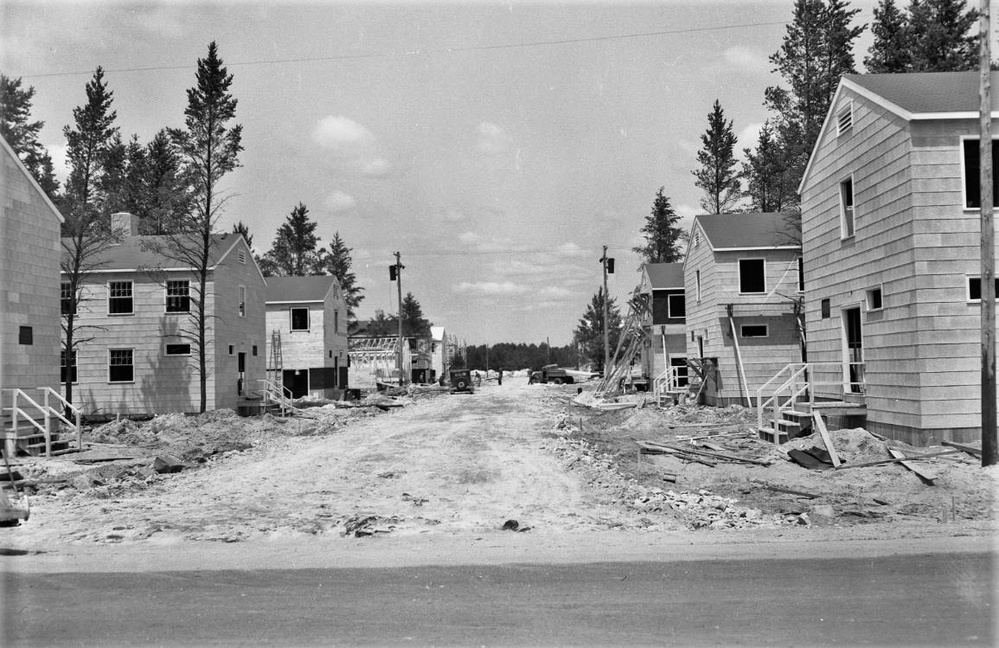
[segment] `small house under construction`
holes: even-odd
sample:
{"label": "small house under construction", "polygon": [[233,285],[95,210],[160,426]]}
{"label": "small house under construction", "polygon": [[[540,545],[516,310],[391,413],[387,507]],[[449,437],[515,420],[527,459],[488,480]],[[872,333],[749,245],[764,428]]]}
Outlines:
{"label": "small house under construction", "polygon": [[268,277],[266,296],[267,360],[268,379],[275,387],[282,386],[291,398],[313,397],[336,398],[338,391],[348,387],[348,371],[346,306],[340,286],[334,276],[310,276],[306,277]]}
{"label": "small house under construction", "polygon": [[687,355],[692,385],[698,385],[702,401],[711,405],[755,405],[758,389],[789,363],[801,361],[803,339],[799,317],[803,289],[801,247],[797,241],[797,216],[774,212],[697,215],[691,228],[683,270],[684,275]]}
{"label": "small house under construction", "polygon": [[654,381],[668,373],[667,369],[673,366],[675,372],[674,387],[686,387],[687,367],[686,363],[687,347],[685,340],[686,326],[686,301],[682,263],[645,263],[642,269],[642,277],[639,290],[650,307],[644,311],[641,324],[644,334],[644,339],[640,350],[643,375],[650,381]]}

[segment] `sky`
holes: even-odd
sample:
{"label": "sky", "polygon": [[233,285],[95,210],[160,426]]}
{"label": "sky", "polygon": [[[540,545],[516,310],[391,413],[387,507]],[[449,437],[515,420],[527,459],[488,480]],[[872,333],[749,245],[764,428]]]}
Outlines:
{"label": "sky", "polygon": [[[608,290],[622,308],[640,280],[640,259],[631,249],[643,243],[640,231],[661,186],[688,229],[702,197],[691,173],[713,103],[718,100],[739,139],[737,150],[753,146],[767,112],[763,105],[764,88],[781,83],[767,58],[779,48],[792,14],[793,0],[712,0],[640,2],[211,2],[61,2],[0,0],[0,71],[35,88],[32,116],[45,122],[41,137],[64,177],[65,138],[61,135],[97,66],[103,66],[122,136],[148,142],[160,128],[183,126],[187,89],[195,85],[196,64],[214,40],[234,80],[230,90],[238,102],[235,122],[244,126],[241,167],[224,178],[226,229],[238,221],[248,224],[257,253],[267,252],[277,228],[300,202],[306,205],[324,245],[338,232],[352,251],[353,267],[364,296],[357,317],[397,312],[397,288],[387,269],[401,253],[403,294],[412,292],[427,318],[469,344],[512,342],[566,344],[602,281],[602,245],[617,262]],[[872,23],[875,0],[853,1],[859,23]],[[867,31],[854,51],[859,68],[871,39]]]}

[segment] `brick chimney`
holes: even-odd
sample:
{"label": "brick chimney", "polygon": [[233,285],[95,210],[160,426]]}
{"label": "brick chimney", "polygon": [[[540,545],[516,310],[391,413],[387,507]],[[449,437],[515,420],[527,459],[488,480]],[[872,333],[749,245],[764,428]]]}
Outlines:
{"label": "brick chimney", "polygon": [[128,212],[119,212],[111,215],[111,232],[117,234],[124,238],[137,236],[139,232],[139,218]]}

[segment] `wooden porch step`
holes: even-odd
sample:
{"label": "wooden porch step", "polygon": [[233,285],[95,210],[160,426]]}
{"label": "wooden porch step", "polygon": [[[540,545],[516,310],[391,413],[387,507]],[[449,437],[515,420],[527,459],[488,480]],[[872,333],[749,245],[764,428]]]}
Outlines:
{"label": "wooden porch step", "polygon": [[763,440],[778,444],[782,444],[788,441],[789,439],[787,432],[778,430],[776,433],[772,428],[762,427],[758,431],[759,438]]}

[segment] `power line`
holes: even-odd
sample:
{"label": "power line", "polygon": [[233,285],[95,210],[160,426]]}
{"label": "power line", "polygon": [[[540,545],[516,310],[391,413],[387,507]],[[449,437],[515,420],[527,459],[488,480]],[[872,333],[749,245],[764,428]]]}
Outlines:
{"label": "power line", "polygon": [[[321,57],[307,57],[272,59],[236,62],[227,62],[226,66],[239,67],[300,63],[344,61],[419,55],[464,53],[468,52],[518,49],[643,38],[671,35],[709,32],[786,25],[787,21],[771,21],[765,22],[665,30],[624,34],[487,45],[419,50],[374,52]],[[190,69],[190,64],[106,69],[107,73],[127,73],[178,70]],[[92,70],[85,71],[69,71],[24,75],[25,79],[86,75],[92,74]]]}
{"label": "power line", "polygon": [[[406,251],[407,257],[438,257],[461,256],[504,255],[537,254],[565,254],[567,251],[557,248],[549,249],[514,249],[492,250],[457,250],[415,251]],[[351,257],[355,260],[375,260],[382,259],[386,255],[363,255]],[[620,247],[608,246],[608,250],[631,251],[630,247]],[[581,249],[580,253],[572,253],[571,258],[578,257],[583,258],[583,254],[587,250]],[[595,249],[592,254],[598,254]]]}

